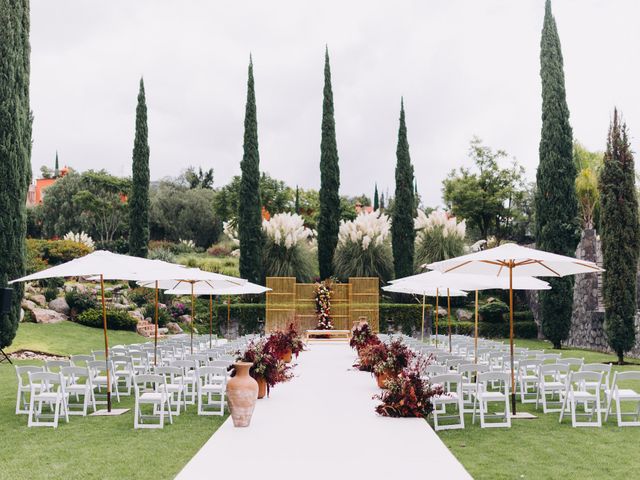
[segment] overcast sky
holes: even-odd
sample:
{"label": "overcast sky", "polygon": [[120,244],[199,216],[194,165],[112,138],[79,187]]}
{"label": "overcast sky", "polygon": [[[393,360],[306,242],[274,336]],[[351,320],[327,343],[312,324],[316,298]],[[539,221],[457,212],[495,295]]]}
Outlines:
{"label": "overcast sky", "polygon": [[[152,180],[175,175],[190,165],[214,168],[217,187],[240,173],[248,56],[253,53],[257,102],[261,169],[293,186],[319,189],[319,156],[324,50],[328,43],[331,61],[342,194],[373,193],[374,182],[392,194],[400,98],[404,95],[411,156],[423,201],[428,205],[441,204],[441,183],[450,169],[466,164],[469,141],[476,134],[492,147],[506,150],[526,167],[528,178],[536,178],[541,109],[539,70],[539,46],[545,0],[300,1],[110,0],[32,0],[31,42],[32,46],[31,103],[34,114],[32,163],[35,174],[44,163],[52,168],[56,149],[62,163],[79,170],[104,168],[117,175],[130,175],[139,76],[144,75],[149,113],[150,168]],[[567,94],[574,136],[591,149],[603,149],[613,106],[621,109],[629,127],[635,152],[640,134],[640,67],[638,58],[640,3],[636,0],[554,0],[553,6],[564,54]]]}

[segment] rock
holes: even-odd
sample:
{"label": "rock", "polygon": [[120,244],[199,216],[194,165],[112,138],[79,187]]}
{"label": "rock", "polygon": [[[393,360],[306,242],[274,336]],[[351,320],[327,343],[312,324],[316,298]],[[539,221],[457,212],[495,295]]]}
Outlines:
{"label": "rock", "polygon": [[22,323],[24,321],[25,317],[25,313],[24,309],[21,308],[20,311],[20,315],[19,322]]}
{"label": "rock", "polygon": [[68,319],[69,318],[65,315],[52,310],[40,308],[33,308],[32,313],[36,323],[49,324],[55,323],[59,323]]}
{"label": "rock", "polygon": [[49,302],[49,309],[53,310],[57,312],[68,316],[70,312],[70,308],[66,301],[65,297],[59,297]]}
{"label": "rock", "polygon": [[180,315],[179,320],[182,322],[186,324],[190,324],[192,321],[191,316],[186,314],[181,316]]}
{"label": "rock", "polygon": [[145,320],[144,315],[138,310],[134,310],[130,312],[129,312],[131,316],[137,320],[138,322],[144,320]]}
{"label": "rock", "polygon": [[126,310],[128,310],[129,307],[128,306],[121,303],[115,303],[115,302],[111,304],[111,307],[115,309]]}
{"label": "rock", "polygon": [[164,335],[168,334],[169,331],[168,328],[162,327],[163,328],[158,328],[158,334],[160,335]]}
{"label": "rock", "polygon": [[182,329],[177,323],[173,322],[167,322],[166,326],[169,332],[173,334],[177,334],[184,333]]}
{"label": "rock", "polygon": [[456,312],[456,318],[460,321],[466,321],[464,322],[473,321],[474,319],[474,315],[472,311],[462,309],[458,309]]}
{"label": "rock", "polygon": [[27,298],[38,305],[43,307],[47,305],[47,302],[45,296],[41,294],[32,294],[27,297]]}
{"label": "rock", "polygon": [[25,299],[22,300],[21,305],[22,309],[29,311],[33,311],[33,309],[38,308],[36,304],[32,301],[25,298]]}
{"label": "rock", "polygon": [[447,309],[439,306],[437,312],[439,317],[446,317],[447,315]]}

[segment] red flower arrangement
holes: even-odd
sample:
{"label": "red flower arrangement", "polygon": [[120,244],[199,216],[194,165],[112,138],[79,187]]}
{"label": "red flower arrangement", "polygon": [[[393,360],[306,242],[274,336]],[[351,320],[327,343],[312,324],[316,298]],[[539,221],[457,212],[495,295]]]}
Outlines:
{"label": "red flower arrangement", "polygon": [[380,374],[385,373],[396,375],[409,366],[411,361],[415,355],[406,344],[404,344],[400,338],[390,341],[387,347],[387,354],[385,358],[374,364],[373,369],[374,373]]}
{"label": "red flower arrangement", "polygon": [[278,358],[282,359],[288,355],[291,354],[298,356],[300,352],[304,350],[304,345],[301,336],[292,322],[285,331],[279,330],[270,334],[265,343],[265,349]]}
{"label": "red flower arrangement", "polygon": [[[277,383],[285,382],[294,377],[291,368],[267,349],[265,340],[257,342],[250,342],[247,346],[244,352],[237,351],[237,361],[253,363],[249,373],[256,380],[263,379],[267,385],[267,395],[269,394],[270,388],[274,387]],[[236,373],[233,370],[232,376]]]}
{"label": "red flower arrangement", "polygon": [[350,347],[357,349],[359,353],[365,347],[371,344],[375,344],[380,343],[379,339],[371,329],[368,323],[363,322],[354,326],[351,332]]}
{"label": "red flower arrangement", "polygon": [[387,389],[380,394],[372,397],[383,402],[376,406],[375,410],[379,415],[391,417],[427,417],[433,410],[433,405],[431,400],[433,397],[445,394],[443,387],[440,385],[432,385],[427,381],[422,379],[420,373],[420,368],[417,364],[405,369],[398,374],[398,375],[387,380],[386,385]]}
{"label": "red flower arrangement", "polygon": [[314,294],[315,292],[316,313],[318,321],[316,329],[319,330],[332,330],[335,328],[331,318],[331,299],[332,295],[331,282],[329,279],[316,283]]}

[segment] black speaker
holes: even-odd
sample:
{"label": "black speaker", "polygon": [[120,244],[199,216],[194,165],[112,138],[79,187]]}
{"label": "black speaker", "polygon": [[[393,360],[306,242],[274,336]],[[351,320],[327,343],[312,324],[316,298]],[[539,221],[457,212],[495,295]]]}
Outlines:
{"label": "black speaker", "polygon": [[6,314],[10,312],[13,296],[13,288],[0,288],[0,314]]}

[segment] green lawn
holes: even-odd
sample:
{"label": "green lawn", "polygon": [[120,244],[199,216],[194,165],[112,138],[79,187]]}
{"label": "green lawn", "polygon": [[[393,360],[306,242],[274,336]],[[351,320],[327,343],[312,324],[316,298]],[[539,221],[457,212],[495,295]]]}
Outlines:
{"label": "green lawn", "polygon": [[[439,432],[439,436],[475,479],[593,479],[607,478],[612,479],[635,478],[640,470],[640,428],[629,427],[619,428],[612,417],[602,428],[572,428],[570,419],[565,419],[562,425],[558,423],[559,414],[536,412],[535,405],[518,403],[518,411],[527,411],[539,416],[535,420],[514,420],[511,429],[480,429],[478,418],[476,425],[471,425],[471,414],[465,417],[466,429]],[[584,357],[585,362],[609,362],[617,360],[614,356],[589,351],[564,349],[560,351],[564,357]],[[520,346],[554,351],[550,343],[536,340],[522,340],[515,343]],[[640,369],[640,364],[620,367],[614,366],[614,370]],[[636,389],[640,390],[640,385],[635,385]]]}
{"label": "green lawn", "polygon": [[[132,410],[123,415],[115,417],[85,417],[71,416],[69,424],[62,422],[58,428],[27,428],[27,416],[14,414],[17,383],[13,366],[5,362],[0,365],[0,480],[77,479],[172,479],[223,422],[226,417],[196,416],[194,406],[189,406],[187,413],[174,418],[174,424],[165,426],[164,430],[134,430]],[[66,322],[52,325],[21,324],[16,341],[10,350],[30,349],[66,355],[104,348],[101,330]],[[109,331],[112,344],[140,342],[143,338],[131,332]],[[123,396],[123,402],[113,404],[119,408],[133,408],[133,399]],[[19,364],[34,364],[39,362],[15,362]]]}

